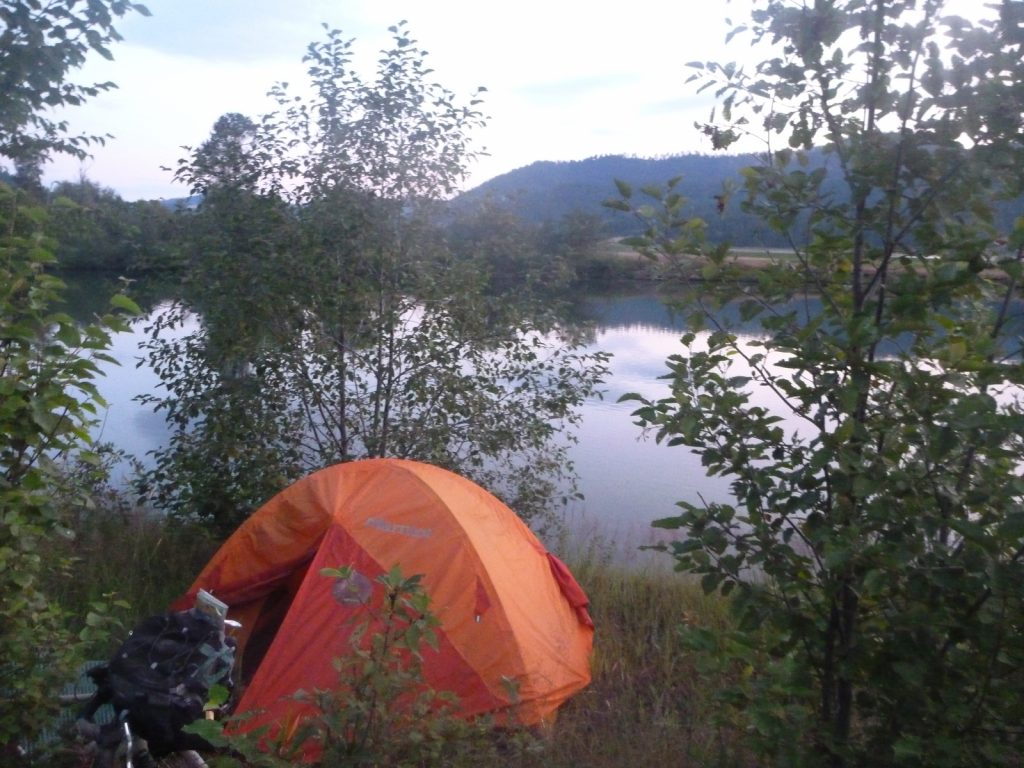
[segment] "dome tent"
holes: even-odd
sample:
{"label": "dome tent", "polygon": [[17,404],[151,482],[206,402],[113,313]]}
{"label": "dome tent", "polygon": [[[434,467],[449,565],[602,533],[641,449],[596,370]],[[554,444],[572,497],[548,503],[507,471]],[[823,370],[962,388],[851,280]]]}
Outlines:
{"label": "dome tent", "polygon": [[[514,721],[530,726],[548,720],[564,701],[589,683],[593,630],[584,593],[564,564],[548,552],[524,523],[500,500],[465,478],[428,464],[396,459],[369,459],[330,466],[295,482],[260,508],[224,543],[174,608],[189,607],[200,589],[206,589],[230,606],[229,617],[240,621],[238,656],[245,689],[236,711],[253,714],[243,728],[291,722],[305,707],[292,696],[297,690],[328,689],[338,685],[332,660],[349,652],[350,616],[362,608],[333,589],[335,582],[319,573],[323,567],[349,566],[370,582],[396,565],[404,575],[422,574],[422,585],[440,622],[438,651],[424,651],[424,679],[436,690],[456,693],[461,716],[496,715],[499,719],[514,707]],[[515,699],[504,681],[514,681]]]}

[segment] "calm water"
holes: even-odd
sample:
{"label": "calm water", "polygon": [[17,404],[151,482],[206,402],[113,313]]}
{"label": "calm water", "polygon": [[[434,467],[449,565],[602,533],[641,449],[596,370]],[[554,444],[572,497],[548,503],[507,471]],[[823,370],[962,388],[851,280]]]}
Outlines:
{"label": "calm water", "polygon": [[661,446],[635,426],[631,413],[638,405],[634,402],[617,402],[622,395],[634,391],[650,397],[667,394],[667,383],[658,380],[666,371],[665,359],[683,349],[679,341],[686,324],[651,293],[588,299],[585,308],[598,321],[593,347],[611,353],[611,373],[603,399],[592,399],[586,403],[574,457],[585,499],[572,505],[569,512],[573,528],[585,534],[593,531],[623,544],[646,543],[655,537],[650,521],[675,514],[677,500],[697,501],[699,497],[722,500],[727,497],[727,481],[707,477],[699,459],[686,448]]}
{"label": "calm water", "polygon": [[[650,520],[673,514],[674,502],[680,499],[695,500],[699,494],[716,499],[725,495],[725,483],[707,478],[699,462],[684,448],[667,448],[644,438],[630,416],[635,404],[616,402],[627,391],[657,396],[666,388],[657,378],[665,371],[665,357],[680,349],[679,339],[683,325],[654,294],[632,294],[589,299],[584,302],[585,312],[597,320],[593,348],[611,352],[611,372],[603,398],[588,401],[583,410],[583,419],[574,456],[585,500],[573,503],[567,513],[572,527],[585,533],[596,533],[622,544],[645,542],[651,538]],[[109,403],[98,436],[140,459],[164,442],[166,430],[162,416],[133,401],[136,396],[159,386],[159,380],[147,366],[138,365],[143,322],[132,332],[115,337],[112,352],[122,365],[109,368],[99,387]]]}
{"label": "calm water", "polygon": [[[631,391],[655,398],[667,392],[667,384],[659,379],[666,371],[666,357],[683,349],[679,341],[686,325],[653,292],[588,297],[582,303],[582,312],[596,323],[591,348],[611,353],[610,372],[603,397],[590,399],[583,408],[579,442],[572,450],[584,499],[571,504],[566,514],[570,529],[590,541],[597,535],[629,558],[635,556],[635,545],[654,541],[658,531],[650,527],[650,521],[675,514],[677,501],[728,500],[728,482],[720,478],[708,478],[699,460],[685,447],[667,447],[644,435],[631,417],[635,402],[618,403],[620,396]],[[143,337],[142,322],[132,332],[115,337],[112,352],[122,366],[112,367],[99,386],[109,405],[98,436],[144,461],[146,453],[162,445],[167,433],[162,416],[133,401],[136,396],[160,386],[155,374],[140,362],[138,345]],[[86,286],[87,300],[79,295],[76,303],[87,306],[98,296],[110,296],[109,286]],[[782,415],[772,397],[765,391],[755,391],[752,400]],[[1014,321],[1024,327],[1024,306],[1015,305]],[[84,313],[79,306],[71,311],[80,317],[100,309],[94,306]]]}

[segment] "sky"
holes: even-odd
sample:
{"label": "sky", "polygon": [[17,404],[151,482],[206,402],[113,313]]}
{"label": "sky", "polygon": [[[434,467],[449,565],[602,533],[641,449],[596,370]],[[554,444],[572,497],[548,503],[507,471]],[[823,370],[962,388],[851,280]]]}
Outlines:
{"label": "sky", "polygon": [[46,170],[45,181],[85,178],[115,190],[126,200],[180,197],[188,193],[164,170],[205,140],[219,115],[237,111],[255,118],[274,108],[266,93],[276,81],[305,82],[302,58],[308,43],[325,39],[323,23],[353,38],[357,67],[369,79],[379,52],[390,44],[389,26],[403,20],[428,57],[436,81],[466,101],[480,85],[487,88],[482,107],[489,125],[473,134],[475,147],[489,153],[471,166],[465,189],[538,160],[568,161],[612,153],[648,157],[712,150],[692,124],[709,116],[713,98],[697,94],[685,63],[696,60],[728,61],[741,57],[743,44],[725,47],[726,17],[744,18],[743,0],[654,0],[600,4],[587,0],[522,0],[500,3],[477,0],[143,0],[153,16],[129,15],[117,26],[124,39],[112,47],[113,63],[94,54],[74,77],[78,83],[112,81],[119,87],[65,113],[72,132],[114,136],[85,161],[61,158]]}

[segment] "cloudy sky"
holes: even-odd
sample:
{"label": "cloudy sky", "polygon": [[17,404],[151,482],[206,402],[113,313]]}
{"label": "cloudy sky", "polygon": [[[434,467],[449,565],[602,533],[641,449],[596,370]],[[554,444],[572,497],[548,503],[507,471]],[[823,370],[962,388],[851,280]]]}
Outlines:
{"label": "cloudy sky", "polygon": [[693,121],[707,116],[711,102],[686,83],[686,62],[703,59],[732,60],[743,51],[724,47],[727,14],[743,18],[742,0],[656,0],[602,4],[581,0],[518,0],[514,4],[472,0],[144,0],[153,16],[131,15],[118,25],[125,40],[113,47],[113,63],[95,55],[77,76],[78,82],[113,80],[119,88],[67,113],[73,131],[115,136],[86,163],[62,159],[46,172],[48,181],[85,176],[117,191],[126,199],[174,197],[185,193],[160,166],[172,166],[184,153],[180,146],[202,143],[218,116],[233,111],[256,117],[273,108],[265,94],[276,81],[304,82],[303,54],[309,42],[324,39],[323,22],[355,39],[355,53],[369,77],[378,53],[389,43],[388,27],[403,19],[428,55],[438,83],[466,98],[480,85],[488,89],[483,109],[491,121],[475,138],[491,155],[473,165],[467,187],[538,160],[573,160],[607,153],[652,156],[710,149],[693,127]]}

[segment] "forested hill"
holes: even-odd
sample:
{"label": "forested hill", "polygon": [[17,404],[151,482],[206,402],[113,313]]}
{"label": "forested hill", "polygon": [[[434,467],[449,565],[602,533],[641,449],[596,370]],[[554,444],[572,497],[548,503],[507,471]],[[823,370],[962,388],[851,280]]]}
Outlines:
{"label": "forested hill", "polygon": [[687,154],[655,159],[616,156],[601,156],[579,161],[554,162],[540,161],[494,178],[458,197],[454,202],[456,207],[478,203],[488,196],[505,204],[521,217],[531,222],[559,221],[566,213],[581,212],[599,216],[604,221],[607,235],[623,235],[637,232],[637,222],[629,216],[603,207],[601,202],[617,197],[616,178],[632,185],[639,201],[641,187],[648,185],[664,185],[667,180],[679,176],[683,177],[678,189],[688,200],[687,213],[705,220],[712,240],[728,240],[737,245],[779,245],[759,220],[740,211],[740,194],[733,196],[723,213],[718,213],[716,196],[720,194],[724,180],[734,179],[739,187],[739,173],[742,168],[758,163],[753,155],[715,155]]}
{"label": "forested hill", "polygon": [[[615,156],[601,156],[579,161],[540,161],[494,178],[456,198],[452,204],[457,208],[477,204],[489,197],[501,203],[525,220],[535,223],[558,222],[567,214],[581,212],[601,217],[607,237],[634,234],[640,229],[637,221],[629,215],[606,208],[601,202],[618,197],[615,179],[627,182],[634,187],[634,202],[642,203],[640,189],[647,185],[663,185],[670,179],[678,176],[682,179],[677,189],[688,201],[686,214],[704,219],[710,242],[726,241],[735,246],[785,247],[787,243],[777,233],[771,232],[761,220],[740,210],[743,195],[740,169],[761,163],[761,158],[753,155],[716,155],[686,154],[656,159]],[[997,205],[997,227],[1003,231],[1012,229],[1013,221],[1024,213],[1024,198]],[[723,212],[719,212],[717,196],[721,194],[724,181],[732,179],[737,190],[728,201]],[[837,177],[825,180],[824,190],[840,198],[844,193]],[[809,169],[825,162],[824,152],[817,150],[810,153]]]}

